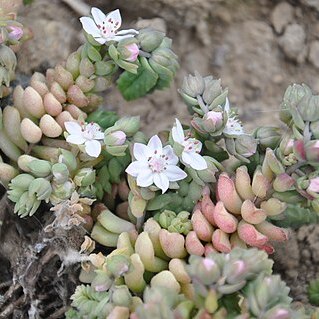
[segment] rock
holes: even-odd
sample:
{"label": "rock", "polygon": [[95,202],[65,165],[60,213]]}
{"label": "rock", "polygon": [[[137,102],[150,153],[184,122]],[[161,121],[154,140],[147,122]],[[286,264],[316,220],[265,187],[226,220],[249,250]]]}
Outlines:
{"label": "rock", "polygon": [[276,33],[281,34],[289,23],[293,21],[294,14],[294,10],[292,6],[286,2],[280,2],[274,9],[271,14],[271,22],[276,32]]}
{"label": "rock", "polygon": [[279,39],[279,45],[287,57],[292,60],[299,63],[303,63],[305,60],[307,52],[306,41],[306,34],[303,26],[299,24],[290,24],[286,29],[283,35]]}
{"label": "rock", "polygon": [[315,9],[317,11],[319,11],[319,0],[302,0],[302,3],[305,5]]}
{"label": "rock", "polygon": [[139,29],[146,28],[150,27],[163,32],[165,33],[167,32],[167,28],[165,20],[161,18],[154,18],[152,19],[139,19],[136,24],[136,28]]}
{"label": "rock", "polygon": [[317,40],[312,42],[311,42],[308,56],[309,62],[313,64],[316,68],[319,68],[319,41]]}

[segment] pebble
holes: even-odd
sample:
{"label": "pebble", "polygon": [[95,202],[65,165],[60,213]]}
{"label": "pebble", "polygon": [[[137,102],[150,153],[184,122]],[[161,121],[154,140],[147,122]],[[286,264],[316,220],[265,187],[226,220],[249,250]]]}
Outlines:
{"label": "pebble", "polygon": [[294,15],[294,10],[292,6],[289,3],[285,2],[280,2],[274,9],[271,14],[271,22],[276,32],[276,33],[281,34],[284,30],[287,25],[293,21]]}
{"label": "pebble", "polygon": [[288,25],[283,35],[279,39],[279,45],[287,57],[292,60],[298,63],[303,63],[305,60],[307,52],[306,39],[306,34],[303,26],[299,24],[293,23],[295,24]]}
{"label": "pebble", "polygon": [[309,62],[313,64],[316,68],[319,68],[319,41],[315,40],[316,41],[312,41],[310,45],[308,57]]}

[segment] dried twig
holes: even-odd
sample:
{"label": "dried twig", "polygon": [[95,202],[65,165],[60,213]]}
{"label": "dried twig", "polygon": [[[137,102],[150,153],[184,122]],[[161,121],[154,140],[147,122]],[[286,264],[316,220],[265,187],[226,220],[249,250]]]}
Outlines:
{"label": "dried twig", "polygon": [[2,289],[8,287],[12,284],[12,280],[10,280],[0,283],[0,289]]}
{"label": "dried twig", "polygon": [[89,15],[90,11],[90,7],[81,0],[60,0],[63,2],[73,9],[75,12],[82,16],[86,16]]}
{"label": "dried twig", "polygon": [[0,319],[5,319],[9,318],[9,317],[17,307],[24,303],[24,296],[21,296],[20,298],[13,302],[8,305],[0,314]]}

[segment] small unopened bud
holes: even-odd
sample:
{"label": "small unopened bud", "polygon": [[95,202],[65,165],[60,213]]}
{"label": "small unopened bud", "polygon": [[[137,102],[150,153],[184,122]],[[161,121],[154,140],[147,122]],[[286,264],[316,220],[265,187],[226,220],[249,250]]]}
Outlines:
{"label": "small unopened bud", "polygon": [[259,127],[254,133],[255,138],[256,138],[263,149],[265,149],[268,147],[275,149],[278,145],[282,137],[282,134],[280,133],[280,129],[276,127]]}
{"label": "small unopened bud", "polygon": [[310,181],[309,185],[307,189],[307,191],[309,194],[313,194],[317,196],[318,196],[319,192],[319,177],[315,177],[315,178],[310,179]]}
{"label": "small unopened bud", "polygon": [[104,139],[104,143],[107,145],[122,145],[125,143],[126,139],[126,134],[122,131],[119,130],[106,135]]}
{"label": "small unopened bud", "polygon": [[137,58],[139,54],[139,48],[136,43],[130,43],[123,46],[119,46],[118,48],[121,58],[127,61],[132,62],[136,61]]}
{"label": "small unopened bud", "polygon": [[195,72],[195,76],[189,75],[188,76],[184,78],[182,86],[182,92],[185,93],[185,94],[195,98],[199,95],[202,95],[205,88],[205,82],[203,77],[197,72]]}
{"label": "small unopened bud", "polygon": [[137,38],[142,49],[143,50],[147,52],[151,52],[157,48],[160,45],[164,38],[165,34],[162,32],[150,28],[141,29],[138,35]]}
{"label": "small unopened bud", "polygon": [[17,41],[21,39],[24,33],[22,28],[17,26],[8,26],[7,29],[9,32],[8,37],[10,40]]}

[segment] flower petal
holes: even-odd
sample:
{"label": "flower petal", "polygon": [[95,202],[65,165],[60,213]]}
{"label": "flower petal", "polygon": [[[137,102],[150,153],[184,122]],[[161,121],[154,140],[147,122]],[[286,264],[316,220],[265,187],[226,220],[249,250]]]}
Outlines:
{"label": "flower petal", "polygon": [[80,145],[86,142],[86,139],[81,135],[73,134],[68,136],[67,135],[66,141],[69,143],[73,144]]}
{"label": "flower petal", "polygon": [[134,29],[124,29],[126,30],[121,30],[117,32],[117,35],[125,35],[130,34],[135,35],[139,34],[139,31],[138,31]]}
{"label": "flower petal", "polygon": [[148,169],[148,163],[145,161],[134,161],[126,168],[125,172],[134,177],[136,177],[144,170]]}
{"label": "flower petal", "polygon": [[168,157],[167,162],[169,165],[176,165],[178,162],[178,158],[174,152],[173,148],[169,145],[168,145],[163,148],[163,154],[167,156],[165,157]]}
{"label": "flower petal", "polygon": [[187,164],[196,170],[200,170],[207,169],[207,164],[205,160],[200,154],[193,152],[183,152],[182,155],[182,159],[185,164]]}
{"label": "flower petal", "polygon": [[105,44],[108,40],[108,39],[101,37],[94,37],[94,40],[101,44]]}
{"label": "flower petal", "polygon": [[106,15],[99,9],[95,7],[92,7],[91,12],[92,15],[94,20],[97,25],[102,25],[103,21],[107,20],[106,19]]}
{"label": "flower petal", "polygon": [[82,133],[82,129],[81,125],[76,122],[72,121],[68,121],[64,123],[64,125],[66,129],[69,134],[81,135]]}
{"label": "flower petal", "polygon": [[228,97],[226,97],[226,101],[224,106],[224,110],[228,113],[230,112],[230,103]]}
{"label": "flower petal", "polygon": [[147,187],[153,184],[153,180],[154,174],[151,170],[152,169],[147,168],[140,172],[137,177],[137,185],[143,187]]}
{"label": "flower petal", "polygon": [[149,141],[147,145],[148,147],[151,151],[153,154],[156,150],[158,155],[162,153],[162,147],[163,149],[162,143],[160,139],[157,135],[154,135]]}
{"label": "flower petal", "polygon": [[113,36],[108,38],[107,41],[116,41],[118,42],[122,40],[134,37],[134,35],[132,34],[128,34],[126,35],[119,35]]}
{"label": "flower petal", "polygon": [[173,182],[181,180],[187,177],[187,174],[180,168],[174,165],[169,165],[166,167],[165,174],[169,180],[169,181]]}
{"label": "flower petal", "polygon": [[92,157],[98,157],[100,155],[101,151],[101,146],[100,142],[99,142],[95,140],[85,141],[85,150],[88,155]]}
{"label": "flower petal", "polygon": [[145,145],[141,143],[135,143],[133,147],[133,154],[136,159],[140,161],[147,161],[148,157],[150,157],[152,154],[149,148]]}
{"label": "flower petal", "polygon": [[108,22],[111,18],[112,24],[112,26],[114,29],[115,30],[119,29],[122,23],[122,21],[119,9],[115,9],[117,10],[111,11],[111,12],[107,14],[106,19]]}
{"label": "flower petal", "polygon": [[180,144],[183,144],[185,136],[184,133],[182,126],[179,120],[176,117],[176,122],[172,129],[172,136],[174,141]]}
{"label": "flower petal", "polygon": [[162,194],[166,192],[169,186],[169,180],[167,176],[163,173],[158,173],[160,174],[155,174],[153,175],[154,183],[156,186],[162,190]]}
{"label": "flower petal", "polygon": [[94,139],[99,140],[103,140],[104,138],[104,133],[99,131],[97,131],[94,135]]}
{"label": "flower petal", "polygon": [[83,17],[79,19],[82,24],[83,28],[85,31],[86,32],[94,37],[101,37],[101,35],[100,31],[96,25],[93,19],[89,17]]}

